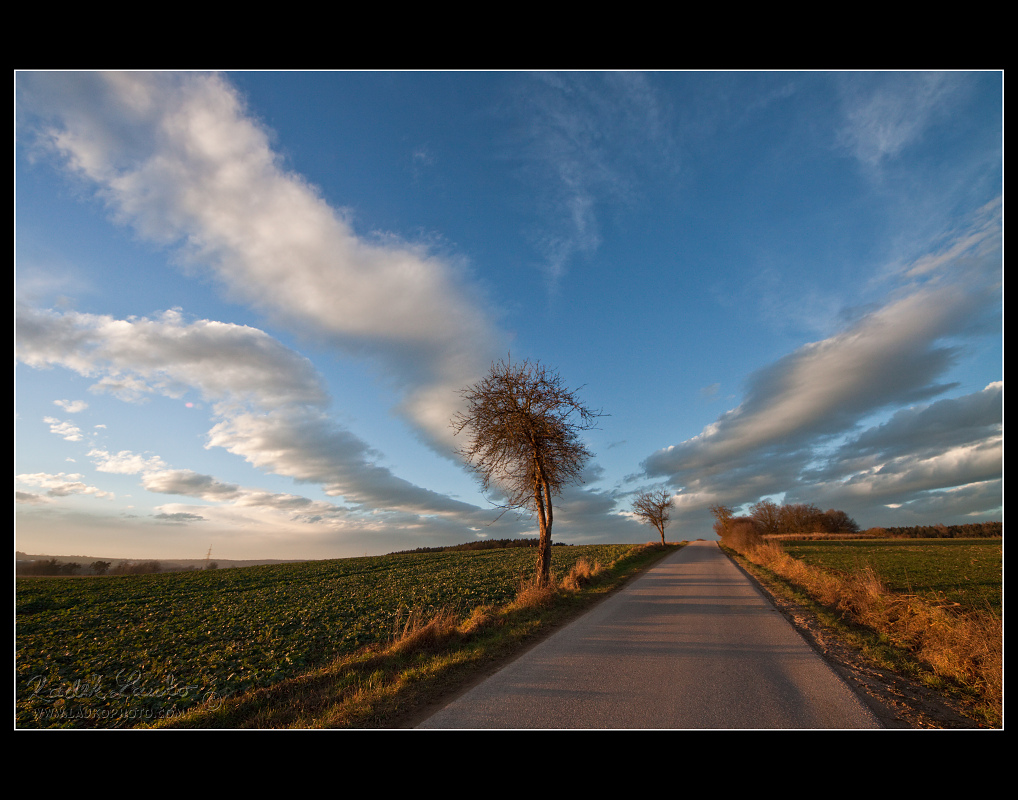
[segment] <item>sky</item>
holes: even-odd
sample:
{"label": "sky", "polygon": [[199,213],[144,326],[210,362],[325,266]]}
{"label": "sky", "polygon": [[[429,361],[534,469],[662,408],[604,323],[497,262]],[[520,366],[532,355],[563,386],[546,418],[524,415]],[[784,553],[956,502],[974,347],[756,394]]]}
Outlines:
{"label": "sky", "polygon": [[712,538],[712,504],[743,511],[762,499],[845,510],[861,527],[968,523],[1003,519],[1003,74],[999,72],[700,72],[15,72],[15,548],[31,553],[143,558],[310,559],[356,556],[536,534],[536,519],[501,511],[455,452],[464,444],[450,425],[462,396],[499,359],[539,361],[603,417],[582,439],[593,454],[582,480],[557,497],[553,541],[574,544],[644,542],[657,534],[630,514],[635,493],[664,487],[675,496],[668,540]]}

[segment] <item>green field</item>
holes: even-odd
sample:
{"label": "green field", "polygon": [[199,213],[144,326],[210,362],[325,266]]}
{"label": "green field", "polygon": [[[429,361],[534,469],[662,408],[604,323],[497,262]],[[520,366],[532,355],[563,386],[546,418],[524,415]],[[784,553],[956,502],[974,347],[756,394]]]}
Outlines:
{"label": "green field", "polygon": [[[16,583],[16,727],[127,727],[171,715],[211,698],[221,698],[288,678],[367,644],[387,641],[413,608],[427,613],[449,607],[466,614],[477,605],[506,603],[516,595],[522,577],[533,575],[536,550],[530,547],[469,552],[416,553],[206,571],[130,576],[18,579]],[[553,547],[553,571],[562,575],[581,557],[607,565],[637,545]]]}
{"label": "green field", "polygon": [[992,611],[999,616],[1002,612],[1002,538],[986,539],[917,539],[789,541],[782,542],[784,549],[792,556],[813,566],[845,572],[852,572],[869,565],[891,591],[923,596],[933,602],[968,611]]}

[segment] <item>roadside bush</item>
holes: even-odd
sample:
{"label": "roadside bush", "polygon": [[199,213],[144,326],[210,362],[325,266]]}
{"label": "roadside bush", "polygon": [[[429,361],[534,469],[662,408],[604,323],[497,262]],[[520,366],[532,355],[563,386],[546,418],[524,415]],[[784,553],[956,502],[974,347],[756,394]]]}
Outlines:
{"label": "roadside bush", "polygon": [[750,518],[742,517],[731,520],[728,524],[722,537],[723,544],[741,553],[746,553],[761,545],[763,541],[758,524]]}

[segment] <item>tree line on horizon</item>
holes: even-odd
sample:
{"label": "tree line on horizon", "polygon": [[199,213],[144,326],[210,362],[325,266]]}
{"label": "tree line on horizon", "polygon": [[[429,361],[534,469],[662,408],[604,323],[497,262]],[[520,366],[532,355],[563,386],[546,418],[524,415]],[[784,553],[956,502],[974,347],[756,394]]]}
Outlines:
{"label": "tree line on horizon", "polygon": [[[488,539],[444,546],[423,546],[412,549],[392,552],[388,555],[402,555],[418,553],[465,551],[471,551],[515,548],[522,547],[538,547],[540,541],[536,538],[505,538],[501,539]],[[566,546],[564,542],[554,542],[552,546]]]}
{"label": "tree line on horizon", "polygon": [[865,530],[865,534],[879,538],[990,538],[1003,536],[1003,521],[985,521],[987,522],[950,525],[941,524],[918,526],[875,527]]}
{"label": "tree line on horizon", "polygon": [[885,527],[874,527],[864,530],[844,511],[833,509],[823,510],[811,503],[799,503],[780,505],[769,500],[763,500],[751,506],[749,515],[736,516],[733,507],[720,505],[712,506],[711,512],[715,519],[714,532],[723,537],[736,524],[750,527],[759,535],[806,534],[856,534],[870,538],[976,538],[1003,537],[1003,523],[999,521],[950,525],[946,524]]}
{"label": "tree line on horizon", "polygon": [[61,562],[56,557],[17,563],[17,573],[23,575],[62,576],[87,575],[108,575],[153,574],[163,571],[163,565],[158,561],[130,562],[124,561],[115,565],[107,561],[95,561],[85,566],[78,562],[70,561]]}
{"label": "tree line on horizon", "polygon": [[181,567],[172,564],[168,565],[156,560],[140,561],[121,561],[115,565],[109,561],[96,560],[86,565],[73,561],[61,561],[56,558],[49,558],[29,560],[21,558],[26,554],[17,551],[16,574],[24,576],[135,575],[145,575],[166,572],[174,572],[204,570],[212,570],[218,567],[217,562],[208,562],[202,567],[193,566]]}
{"label": "tree line on horizon", "polygon": [[857,533],[861,527],[846,512],[832,508],[825,511],[811,503],[796,503],[780,505],[770,500],[763,500],[751,506],[749,515],[737,517],[733,508],[726,506],[712,506],[711,511],[715,518],[714,531],[720,535],[734,522],[749,522],[763,535],[798,533]]}

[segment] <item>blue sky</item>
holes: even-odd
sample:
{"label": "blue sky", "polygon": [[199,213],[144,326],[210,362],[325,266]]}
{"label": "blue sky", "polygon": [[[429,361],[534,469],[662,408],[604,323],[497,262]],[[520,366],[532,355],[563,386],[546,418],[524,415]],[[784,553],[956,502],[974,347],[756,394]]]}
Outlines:
{"label": "blue sky", "polygon": [[664,486],[676,495],[669,539],[711,537],[710,505],[747,506],[763,498],[843,509],[864,527],[1002,520],[1003,299],[1003,75],[998,72],[293,72],[16,73],[16,545],[26,552],[143,558],[286,558],[341,557],[536,533],[534,520],[499,514],[457,457],[450,422],[465,388],[499,358],[540,360],[605,416],[585,440],[594,455],[584,481],[559,498],[552,538],[571,543],[648,541],[655,533],[628,516],[634,492]]}

